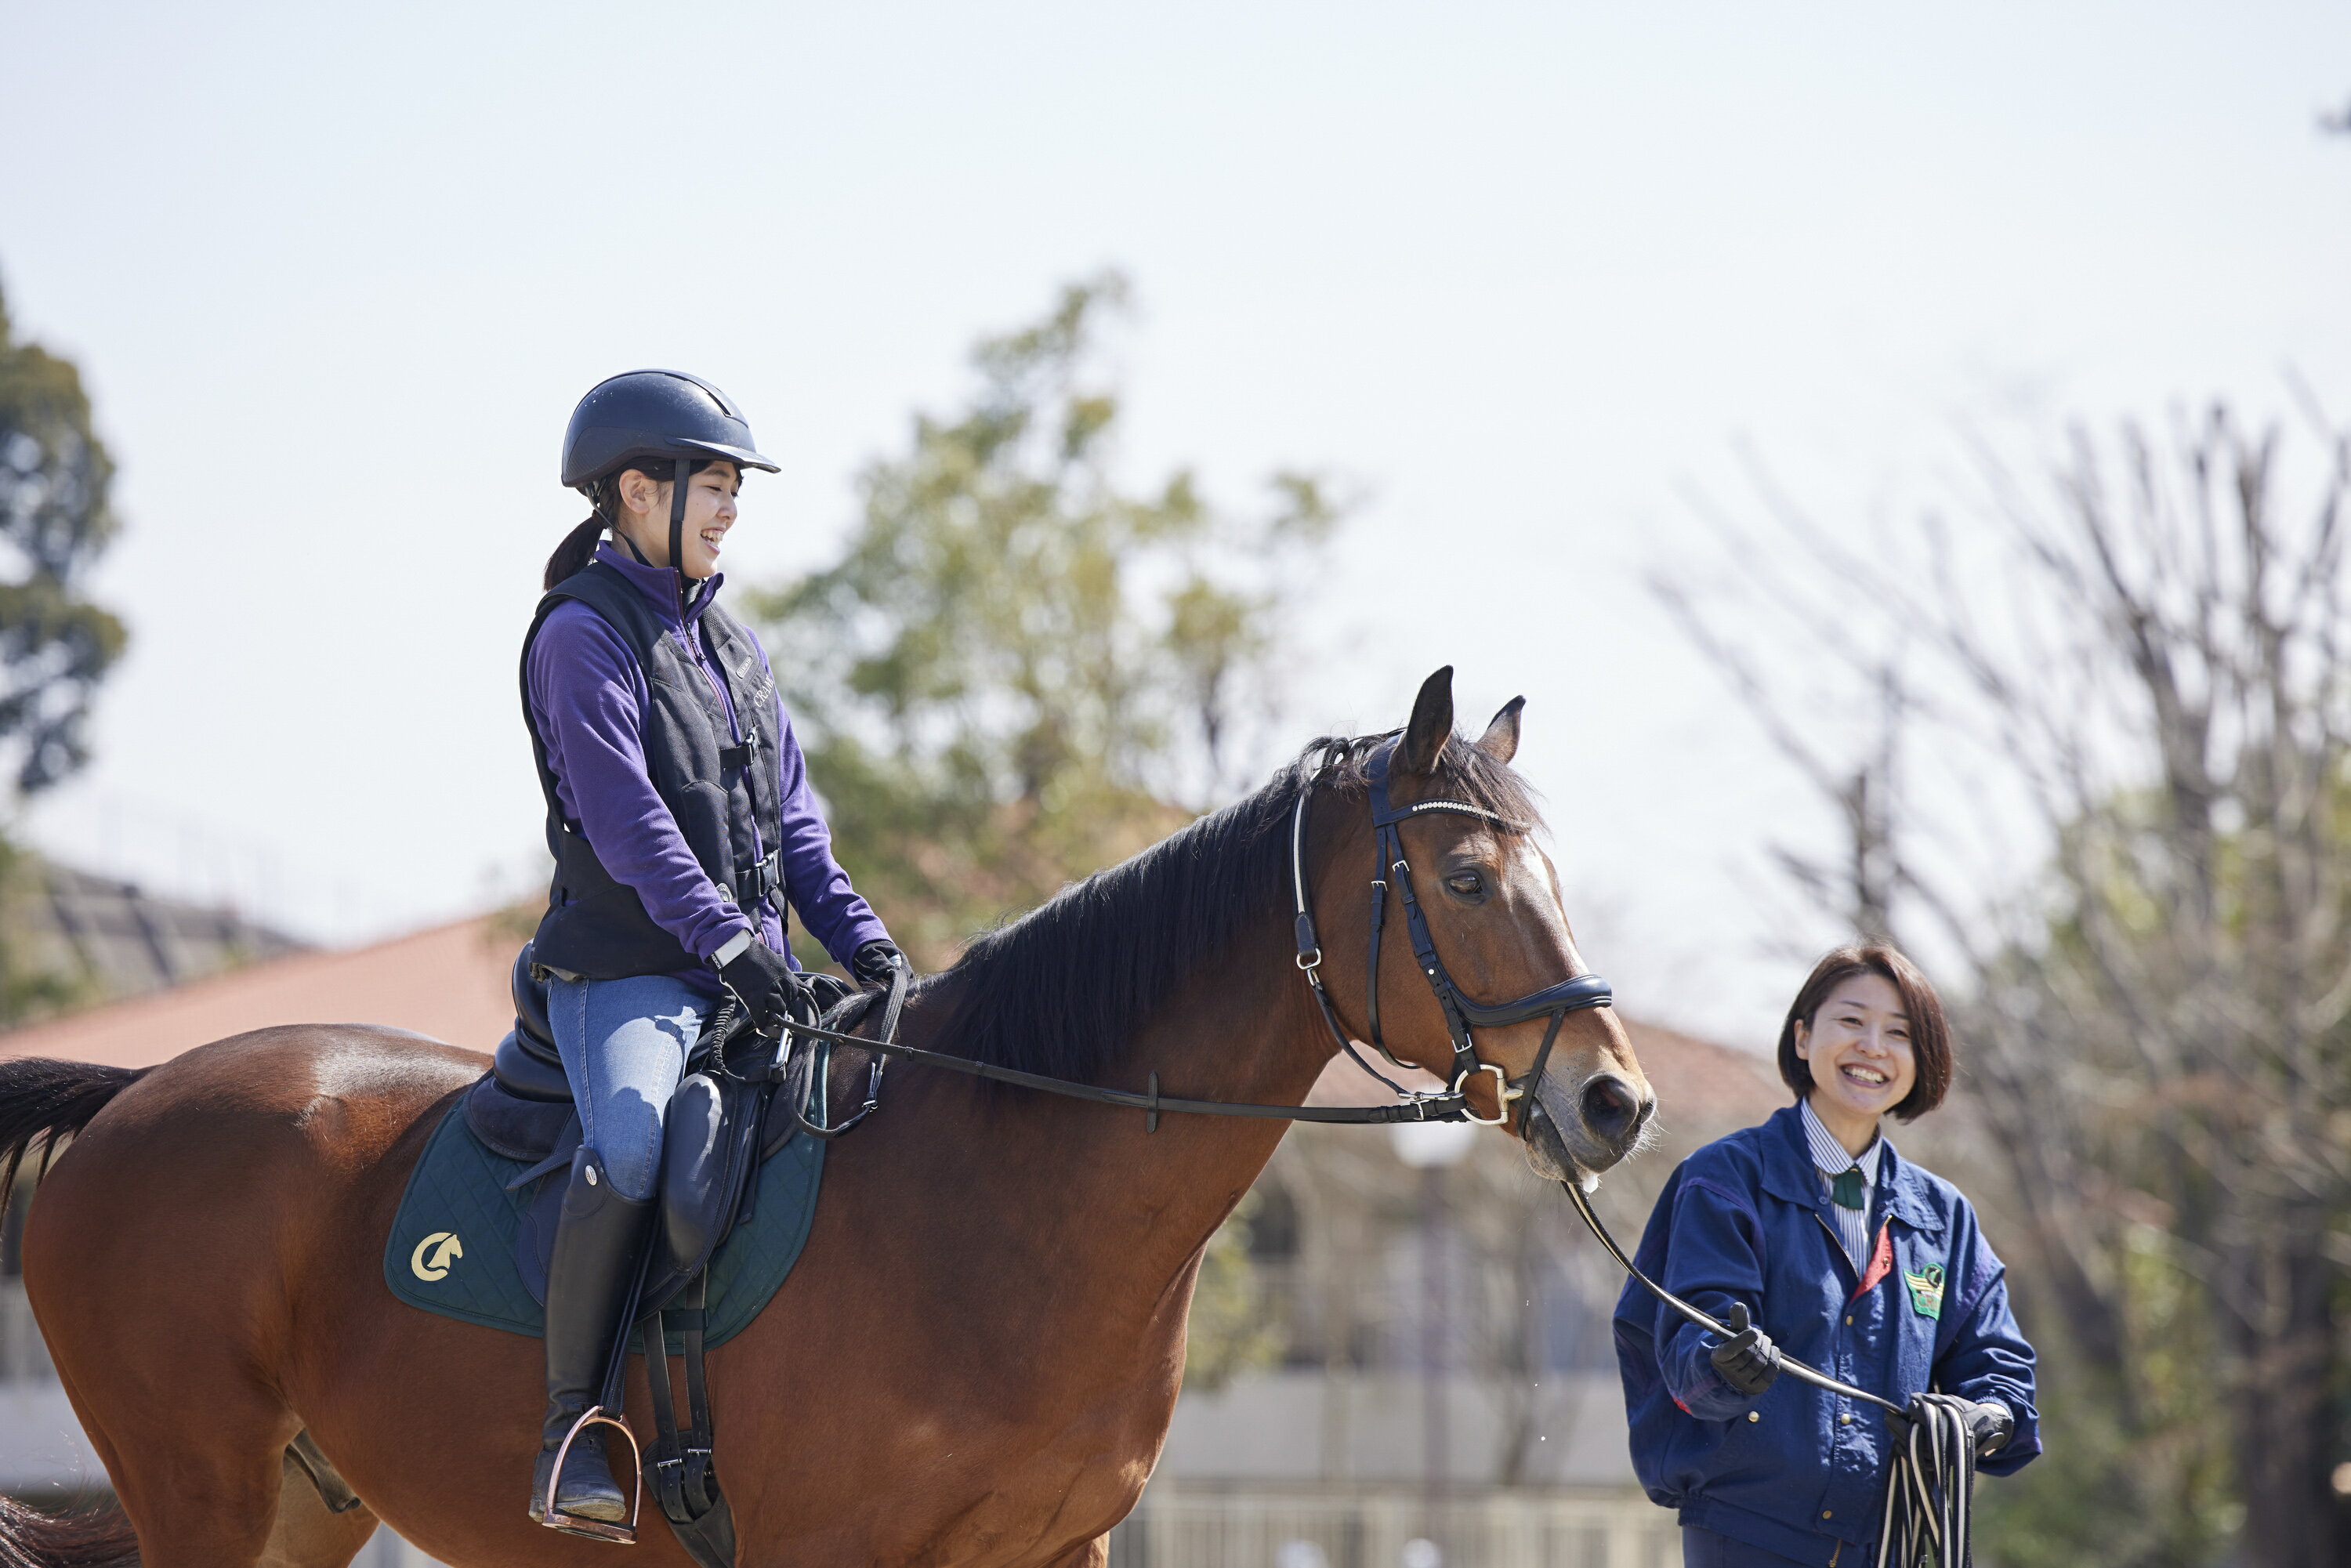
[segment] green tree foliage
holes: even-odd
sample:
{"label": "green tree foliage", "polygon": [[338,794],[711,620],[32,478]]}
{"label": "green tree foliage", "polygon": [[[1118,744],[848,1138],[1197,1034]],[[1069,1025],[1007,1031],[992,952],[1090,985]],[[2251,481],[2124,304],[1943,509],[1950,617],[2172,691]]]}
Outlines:
{"label": "green tree foliage", "polygon": [[[921,967],[943,967],[972,933],[1039,903],[1070,881],[1140,851],[1215,801],[1252,765],[1248,731],[1277,696],[1270,677],[1285,610],[1339,515],[1315,479],[1290,472],[1271,478],[1271,506],[1244,517],[1210,506],[1191,471],[1179,469],[1144,491],[1123,488],[1113,472],[1123,403],[1102,366],[1101,332],[1128,296],[1123,278],[1107,274],[1068,287],[1043,320],[977,346],[977,392],[953,418],[916,417],[909,448],[863,474],[863,517],[839,562],[754,599],[841,861]],[[1279,1353],[1248,1255],[1248,1203],[1206,1248],[1192,1311],[1187,1382],[1215,1387]]]}
{"label": "green tree foliage", "polygon": [[78,582],[112,538],[117,524],[108,504],[113,465],[92,429],[89,402],[75,365],[14,336],[4,297],[0,298],[0,538],[14,547],[15,558],[0,567],[0,742],[14,750],[18,789],[30,792],[56,783],[88,761],[85,724],[93,691],[125,645],[124,626],[113,614],[80,596]]}
{"label": "green tree foliage", "polygon": [[1270,699],[1270,666],[1285,598],[1336,522],[1336,511],[1314,479],[1287,473],[1271,480],[1272,506],[1246,517],[1214,507],[1185,468],[1140,491],[1123,488],[1113,471],[1123,403],[1100,361],[1103,320],[1125,303],[1125,281],[1108,274],[1068,287],[1042,321],[977,345],[976,395],[952,418],[916,417],[909,449],[866,470],[862,518],[840,561],[754,600],[843,862],[920,963],[943,964],[971,933],[1160,838],[1223,792],[1246,747],[1241,733]]}

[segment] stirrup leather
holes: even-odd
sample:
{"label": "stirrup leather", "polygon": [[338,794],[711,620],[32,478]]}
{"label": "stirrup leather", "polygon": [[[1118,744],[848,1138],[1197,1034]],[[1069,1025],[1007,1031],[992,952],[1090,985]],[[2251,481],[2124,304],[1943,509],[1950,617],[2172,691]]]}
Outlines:
{"label": "stirrup leather", "polygon": [[[549,1479],[547,1494],[538,1500],[539,1522],[545,1527],[564,1532],[623,1544],[634,1544],[643,1489],[642,1458],[636,1439],[622,1413],[607,1414],[604,1406],[591,1406],[575,1422],[559,1447]],[[564,1462],[573,1444],[587,1427],[601,1425],[617,1428],[631,1445],[631,1507],[628,1523],[621,1525],[563,1512],[555,1507],[555,1497],[560,1487]]]}

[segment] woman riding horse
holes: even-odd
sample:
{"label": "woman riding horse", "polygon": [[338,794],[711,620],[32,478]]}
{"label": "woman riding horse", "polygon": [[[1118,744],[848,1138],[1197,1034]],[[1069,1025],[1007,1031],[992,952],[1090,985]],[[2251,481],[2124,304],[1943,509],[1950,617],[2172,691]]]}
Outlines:
{"label": "woman riding horse", "polygon": [[533,955],[549,984],[549,1017],[583,1129],[548,1270],[546,1310],[546,1410],[529,1511],[544,1522],[625,1520],[631,1501],[611,1476],[598,1426],[574,1431],[601,1382],[653,1199],[664,1115],[706,1010],[730,988],[764,1032],[775,1031],[805,986],[785,940],[784,899],[829,953],[865,981],[886,982],[901,956],[836,861],[763,650],[749,630],[717,604],[717,562],[745,467],[773,471],[732,402],[709,383],[674,371],[640,371],[603,381],[579,402],[566,436],[561,481],[589,496],[594,510],[554,551],[523,655],[524,707],[547,804],[547,839],[558,864]]}

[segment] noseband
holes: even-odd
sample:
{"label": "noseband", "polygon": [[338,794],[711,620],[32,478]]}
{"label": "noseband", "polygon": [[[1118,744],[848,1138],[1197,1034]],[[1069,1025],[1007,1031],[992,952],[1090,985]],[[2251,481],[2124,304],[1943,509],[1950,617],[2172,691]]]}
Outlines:
{"label": "noseband", "polygon": [[[1468,801],[1437,798],[1395,808],[1389,800],[1389,771],[1398,741],[1392,737],[1364,762],[1375,851],[1371,893],[1366,998],[1368,1042],[1396,1068],[1407,1067],[1384,1045],[1380,1020],[1379,977],[1383,932],[1392,891],[1401,902],[1415,958],[1440,1006],[1454,1051],[1447,1086],[1469,1120],[1494,1126],[1509,1121],[1510,1102],[1524,1099],[1517,1131],[1523,1137],[1545,1067],[1564,1019],[1571,1012],[1611,1004],[1612,988],[1595,973],[1573,977],[1512,1001],[1486,1006],[1470,1000],[1452,978],[1436,950],[1400,838],[1400,823],[1426,815],[1448,814],[1475,818],[1510,834],[1523,834],[1530,829]],[[1320,973],[1322,958],[1306,880],[1304,843],[1311,800],[1324,773],[1347,755],[1342,742],[1326,750],[1312,772],[1301,779],[1293,812],[1292,861],[1297,963],[1339,1048],[1368,1073],[1402,1097],[1415,1097],[1365,1061],[1340,1021]],[[1477,1027],[1498,1027],[1547,1016],[1550,1021],[1531,1070],[1514,1085],[1500,1066],[1479,1059],[1471,1030]],[[1497,1116],[1484,1119],[1467,1107],[1465,1090],[1470,1077],[1491,1073],[1497,1096]]]}

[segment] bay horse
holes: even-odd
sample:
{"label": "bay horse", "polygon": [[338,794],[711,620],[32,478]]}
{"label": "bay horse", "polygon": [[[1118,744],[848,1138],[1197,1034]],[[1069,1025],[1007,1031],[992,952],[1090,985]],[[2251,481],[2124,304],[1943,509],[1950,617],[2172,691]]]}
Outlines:
{"label": "bay horse", "polygon": [[[386,1289],[380,1258],[405,1180],[432,1129],[486,1065],[482,1054],[385,1028],[317,1025],[267,1029],[201,1047],[141,1071],[27,1059],[0,1064],[0,1155],[72,1134],[31,1203],[21,1250],[27,1293],[66,1392],[110,1475],[119,1505],[68,1518],[0,1506],[0,1562],[24,1568],[345,1568],[381,1521],[435,1558],[469,1568],[589,1568],[611,1548],[538,1527],[524,1509],[543,1392],[538,1343],[402,1305]],[[1187,1308],[1203,1248],[1267,1162],[1287,1124],[1169,1114],[1149,1134],[1142,1115],[912,1066],[891,1074],[883,1111],[831,1149],[812,1232],[790,1277],[756,1322],[709,1357],[721,1473],[736,1515],[742,1568],[926,1564],[977,1568],[1103,1568],[1108,1531],[1134,1507],[1165,1437],[1182,1378]],[[1137,1090],[1156,1071],[1165,1094],[1300,1104],[1334,1051],[1291,945],[1292,810],[1302,789],[1319,804],[1300,853],[1342,1017],[1369,984],[1366,878],[1374,841],[1360,761],[1321,774],[1288,768],[1267,787],[987,936],[911,996],[899,1039],[1015,1068]],[[1473,743],[1454,735],[1450,669],[1429,678],[1390,758],[1395,803],[1451,799],[1493,813],[1415,816],[1401,828],[1441,962],[1472,996],[1518,996],[1583,973],[1525,787],[1509,767],[1520,733],[1515,702]],[[1614,1013],[1602,1006],[1567,1015],[1540,1082],[1529,1085],[1543,1020],[1480,1030],[1482,1060],[1502,1070],[1467,1075],[1472,1108],[1499,1121],[1503,1077],[1525,1086],[1541,1113],[1509,1118],[1538,1172],[1555,1178],[1609,1167],[1632,1146],[1654,1101]],[[1390,942],[1381,962],[1387,1050],[1440,1071],[1452,1056],[1446,1019],[1405,943]],[[305,1430],[363,1504],[334,1514],[286,1451]],[[688,1562],[653,1514],[635,1551],[647,1568]],[[631,1423],[651,1429],[644,1377],[631,1371]]]}

